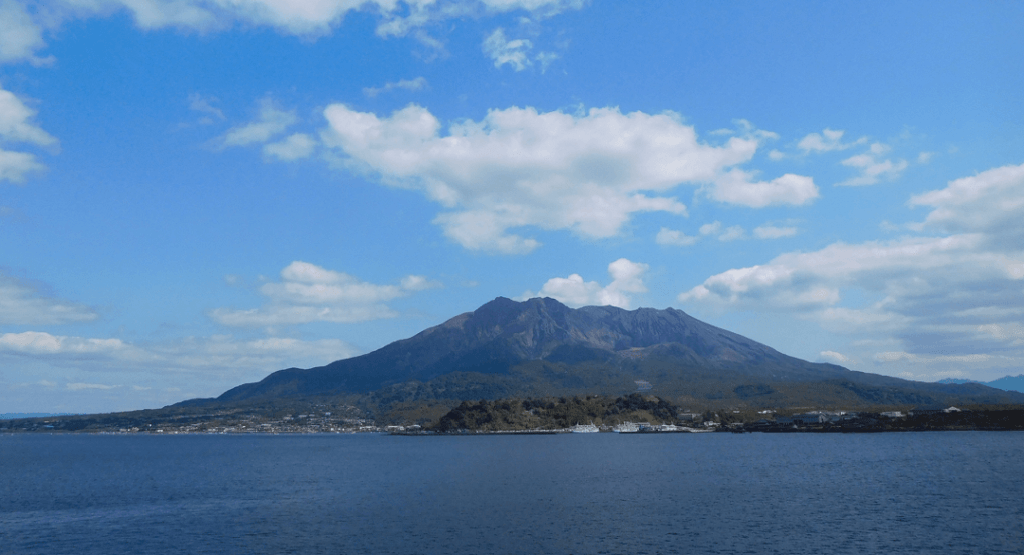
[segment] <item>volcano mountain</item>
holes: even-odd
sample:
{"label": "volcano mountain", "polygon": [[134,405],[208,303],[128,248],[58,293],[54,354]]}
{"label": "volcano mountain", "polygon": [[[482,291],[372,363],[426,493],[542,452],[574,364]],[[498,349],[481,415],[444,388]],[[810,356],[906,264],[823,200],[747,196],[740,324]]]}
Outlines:
{"label": "volcano mountain", "polygon": [[787,356],[763,344],[696,319],[679,310],[643,308],[631,311],[609,306],[570,308],[551,298],[536,298],[521,302],[500,297],[476,309],[370,353],[309,369],[291,368],[274,372],[259,382],[240,385],[209,401],[228,403],[334,396],[357,396],[378,405],[405,403],[599,394],[617,396],[641,390],[685,405],[746,407],[825,406],[851,407],[950,404],[1024,404],[1024,394],[1003,391],[978,384],[942,384],[918,382],[849,370],[833,364],[813,363]]}

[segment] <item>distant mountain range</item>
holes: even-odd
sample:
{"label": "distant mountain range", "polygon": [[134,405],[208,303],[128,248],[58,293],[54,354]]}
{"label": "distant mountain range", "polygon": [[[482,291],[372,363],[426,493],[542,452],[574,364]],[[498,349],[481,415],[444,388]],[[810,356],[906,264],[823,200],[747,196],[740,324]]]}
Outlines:
{"label": "distant mountain range", "polygon": [[936,383],[949,384],[971,384],[969,383],[982,384],[991,387],[1007,391],[1024,392],[1024,374],[1014,376],[1005,376],[1001,378],[987,382],[973,380],[950,378],[940,380]]}
{"label": "distant mountain range", "polygon": [[308,369],[292,368],[275,372],[259,382],[240,385],[213,399],[187,401],[179,405],[266,402],[288,399],[347,396],[378,407],[469,400],[599,394],[617,396],[643,390],[685,406],[782,407],[855,407],[955,404],[1024,404],[1024,394],[972,383],[960,384],[925,383],[854,371],[832,364],[812,363],[779,353],[770,347],[696,319],[679,310],[642,308],[630,311],[605,305],[572,309],[548,297],[519,302],[500,297],[474,310],[367,354]]}

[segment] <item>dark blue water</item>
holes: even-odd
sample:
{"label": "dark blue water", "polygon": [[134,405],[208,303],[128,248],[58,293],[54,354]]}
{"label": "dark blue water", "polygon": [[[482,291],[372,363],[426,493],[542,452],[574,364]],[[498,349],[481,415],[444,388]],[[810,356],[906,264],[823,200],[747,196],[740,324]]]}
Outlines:
{"label": "dark blue water", "polygon": [[288,554],[560,553],[811,554],[831,553],[1024,554],[1024,433],[947,432],[859,435],[645,435],[589,434],[508,437],[276,436],[0,436],[0,554]]}

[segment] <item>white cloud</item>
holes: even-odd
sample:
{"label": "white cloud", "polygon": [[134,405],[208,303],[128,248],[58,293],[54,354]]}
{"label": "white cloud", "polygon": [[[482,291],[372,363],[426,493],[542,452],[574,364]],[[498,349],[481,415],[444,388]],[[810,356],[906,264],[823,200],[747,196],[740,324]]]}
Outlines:
{"label": "white cloud", "polygon": [[0,363],[8,365],[20,364],[28,357],[59,368],[70,368],[98,373],[119,372],[162,374],[170,373],[227,374],[234,375],[255,370],[264,372],[297,365],[309,366],[323,364],[357,355],[358,351],[346,343],[335,339],[308,341],[293,338],[269,337],[260,339],[240,340],[228,335],[219,335],[199,338],[191,337],[160,343],[128,343],[116,338],[89,338],[54,335],[45,332],[31,331],[0,335]]}
{"label": "white cloud", "polygon": [[698,236],[688,236],[679,231],[672,230],[662,227],[655,239],[658,244],[668,245],[687,246],[695,244],[703,237],[712,235],[717,236],[718,240],[723,242],[727,242],[746,238],[746,234],[744,228],[738,225],[731,226],[723,230],[722,222],[717,221],[701,225]]}
{"label": "white cloud", "polygon": [[745,232],[742,227],[737,225],[738,226],[732,226],[726,229],[718,238],[721,241],[725,242],[737,240],[745,238]]}
{"label": "white cloud", "polygon": [[28,331],[20,333],[7,333],[0,336],[0,350],[17,353],[50,355],[57,354],[71,354],[75,355],[101,353],[122,349],[126,346],[119,339],[91,339],[75,337],[56,336],[43,332]]}
{"label": "white cloud", "polygon": [[57,144],[56,139],[31,122],[37,113],[25,105],[19,98],[9,91],[0,88],[0,139],[6,142],[13,142],[34,144],[40,146],[53,146]]}
{"label": "white cloud", "polygon": [[709,196],[724,202],[753,206],[785,203],[804,204],[818,195],[812,179],[788,174],[769,182],[750,182],[750,174],[732,167],[750,160],[759,145],[757,139],[733,137],[719,147],[700,142],[693,128],[682,124],[674,112],[651,115],[640,112],[623,114],[616,108],[591,109],[588,113],[572,115],[560,111],[541,113],[532,108],[492,109],[482,121],[460,121],[449,126],[448,135],[441,135],[441,123],[426,109],[413,104],[384,118],[336,104],[324,110],[329,126],[322,134],[322,143],[341,152],[340,166],[381,176],[383,184],[419,190],[448,209],[435,219],[448,237],[470,249],[522,254],[539,246],[538,241],[508,231],[529,226],[550,230],[569,229],[581,236],[599,238],[614,236],[635,212],[656,211],[684,214],[687,208],[674,197],[664,196],[681,184],[703,185]]}
{"label": "white cloud", "polygon": [[781,204],[804,205],[819,197],[818,189],[811,177],[790,174],[786,174],[770,181],[753,181],[752,173],[737,169],[732,169],[717,178],[714,187],[708,192],[711,198],[723,202],[757,208]]}
{"label": "white cloud", "polygon": [[533,64],[528,54],[532,46],[531,40],[525,39],[507,40],[503,29],[499,27],[483,41],[483,52],[494,61],[494,66],[499,68],[506,64],[510,65],[518,72]]}
{"label": "white cloud", "polygon": [[[902,348],[886,350],[931,356],[930,360],[944,364],[969,361],[950,357],[973,356],[978,352],[1008,351],[1017,365],[1024,361],[1020,323],[1024,316],[1024,225],[1024,165],[998,168],[952,182],[945,188],[912,197],[911,206],[928,206],[933,209],[916,228],[946,234],[928,237],[905,237],[890,241],[873,241],[857,244],[835,243],[817,251],[786,253],[762,265],[729,270],[710,277],[679,296],[681,302],[718,310],[786,311],[818,321],[825,328],[866,338],[891,338]],[[844,306],[844,297],[859,299],[856,306]],[[875,360],[894,362],[893,354]]]}
{"label": "white cloud", "polygon": [[575,307],[590,305],[608,305],[629,309],[631,302],[628,293],[642,293],[648,291],[643,282],[643,275],[649,268],[647,264],[637,263],[622,258],[609,264],[608,272],[612,279],[610,284],[602,288],[596,281],[585,282],[579,274],[572,274],[566,278],[553,278],[548,280],[538,293],[526,292],[518,299],[523,300],[538,296],[554,298],[567,305]]}
{"label": "white cloud", "polygon": [[35,22],[22,3],[15,0],[0,0],[0,64],[25,60],[36,65],[43,65],[51,60],[36,58],[35,52],[45,47],[45,42],[42,35],[44,30]]}
{"label": "white cloud", "polygon": [[322,321],[352,323],[397,316],[385,303],[413,292],[440,286],[423,277],[413,275],[403,278],[399,285],[379,285],[361,281],[351,275],[326,269],[306,262],[295,261],[281,271],[281,281],[265,283],[259,292],[269,300],[262,308],[243,310],[220,308],[210,312],[211,318],[224,325],[260,327],[299,324]]}
{"label": "white cloud", "polygon": [[933,208],[917,229],[936,229],[946,233],[982,233],[986,239],[986,248],[998,251],[1019,251],[1024,245],[1024,191],[1024,165],[1003,167],[989,170],[973,176],[951,181],[946,188],[913,196],[909,202],[909,206],[925,206]]}
{"label": "white cloud", "polygon": [[400,80],[396,82],[387,82],[384,86],[376,88],[372,87],[363,88],[364,95],[372,98],[384,92],[389,92],[396,89],[401,89],[411,91],[418,91],[428,87],[427,80],[421,76],[410,80]]}
{"label": "white cloud", "polygon": [[798,232],[798,228],[790,226],[782,227],[765,224],[754,229],[753,232],[758,239],[774,239],[795,236]]}
{"label": "white cloud", "polygon": [[[13,143],[30,144],[43,147],[57,148],[58,141],[32,122],[36,112],[28,107],[16,95],[0,87],[0,144]],[[7,150],[0,148],[0,181],[5,180],[17,183],[23,182],[28,174],[44,170],[45,166],[38,162],[34,154]],[[2,7],[0,7],[0,16],[2,16]],[[0,23],[0,31],[2,31],[2,23]]]}
{"label": "white cloud", "polygon": [[819,356],[824,359],[834,362],[839,363],[845,363],[850,362],[850,358],[836,351],[827,350],[821,352]]}
{"label": "white cloud", "polygon": [[80,382],[76,383],[66,383],[66,389],[71,391],[92,390],[108,390],[123,387],[120,385],[111,385],[103,384],[83,383]]}
{"label": "white cloud", "polygon": [[932,365],[936,363],[945,363],[978,364],[983,363],[992,359],[994,355],[986,354],[940,355],[924,355],[899,351],[877,352],[874,357],[877,362],[888,363],[898,362],[903,363]]}
{"label": "white cloud", "polygon": [[889,159],[879,161],[877,157],[887,152],[889,147],[880,143],[873,143],[867,153],[853,156],[842,161],[843,165],[860,169],[861,174],[837,184],[841,186],[858,186],[875,184],[881,179],[895,179],[909,166],[905,159],[894,162]]}
{"label": "white cloud", "polygon": [[87,306],[46,296],[40,293],[40,288],[0,273],[0,324],[13,325],[42,325],[89,321],[95,319],[99,316]]}
{"label": "white cloud", "polygon": [[350,12],[359,11],[374,13],[378,21],[377,32],[379,37],[402,36],[411,33],[421,39],[430,39],[422,31],[423,27],[448,19],[523,11],[534,17],[548,17],[566,10],[583,8],[584,0],[169,0],[57,0],[45,3],[30,13],[17,0],[0,0],[0,63],[26,61],[39,65],[51,62],[52,58],[38,58],[34,53],[45,47],[44,32],[53,32],[65,21],[98,16],[105,17],[124,11],[129,13],[139,28],[147,30],[169,28],[207,32],[228,29],[235,26],[272,28],[281,33],[312,39],[330,34]]}
{"label": "white cloud", "polygon": [[679,231],[662,227],[656,237],[656,243],[662,245],[689,246],[695,244],[700,240],[700,236],[689,236]]}
{"label": "white cloud", "polygon": [[189,95],[189,109],[207,115],[199,122],[205,124],[212,123],[214,118],[218,120],[224,120],[226,118],[222,111],[212,104],[218,100],[213,97],[205,97],[197,93],[193,93]]}
{"label": "white cloud", "polygon": [[552,52],[540,52],[534,57],[535,61],[539,62],[541,68],[541,72],[545,73],[549,66],[556,60],[560,58],[559,54]]}
{"label": "white cloud", "polygon": [[419,291],[443,287],[441,283],[433,280],[430,280],[424,276],[416,275],[409,275],[401,280],[401,287],[408,291]]}
{"label": "white cloud", "polygon": [[45,166],[37,161],[35,156],[29,153],[8,151],[0,148],[0,181],[5,180],[17,183],[21,183],[25,181],[27,175],[33,173],[45,170]]}
{"label": "white cloud", "polygon": [[817,133],[811,133],[806,136],[799,142],[797,146],[806,152],[825,152],[848,149],[856,145],[865,143],[867,138],[863,137],[853,142],[847,143],[842,143],[842,138],[845,133],[843,130],[834,130],[826,128],[821,134]]}
{"label": "white cloud", "polygon": [[296,133],[279,142],[264,145],[263,151],[266,156],[273,157],[283,161],[293,161],[299,159],[306,158],[312,155],[317,144],[316,140],[307,134]]}
{"label": "white cloud", "polygon": [[282,133],[298,121],[294,111],[286,111],[279,109],[274,101],[268,97],[260,101],[260,107],[259,116],[257,120],[244,125],[235,127],[229,130],[222,139],[222,143],[225,147],[234,146],[243,146],[255,143],[267,142],[274,136]]}
{"label": "white cloud", "polygon": [[713,235],[717,234],[721,230],[722,226],[721,222],[717,221],[705,224],[704,224],[699,228],[699,232],[701,236]]}
{"label": "white cloud", "polygon": [[[412,30],[439,20],[455,17],[524,11],[536,18],[546,18],[571,9],[580,9],[586,4],[586,0],[449,0],[445,1],[431,0],[416,0],[399,2],[389,1],[397,6],[402,5],[408,8],[408,14],[403,17],[398,15],[399,9],[382,10],[385,14],[384,21],[378,26],[377,34],[381,36],[403,35]],[[381,4],[389,0],[375,0]]]}

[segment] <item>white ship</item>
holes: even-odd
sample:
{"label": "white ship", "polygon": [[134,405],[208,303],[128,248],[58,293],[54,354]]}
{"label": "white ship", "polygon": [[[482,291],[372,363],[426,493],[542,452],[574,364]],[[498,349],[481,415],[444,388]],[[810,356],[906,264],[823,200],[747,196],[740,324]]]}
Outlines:
{"label": "white ship", "polygon": [[600,431],[598,427],[591,423],[587,425],[581,425],[577,423],[576,425],[570,428],[571,433],[596,433]]}
{"label": "white ship", "polygon": [[639,432],[639,426],[637,423],[627,422],[623,422],[613,428],[613,432],[618,433],[635,433]]}

